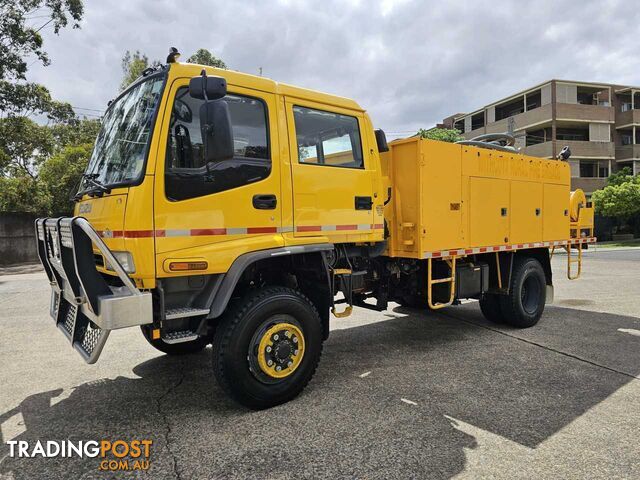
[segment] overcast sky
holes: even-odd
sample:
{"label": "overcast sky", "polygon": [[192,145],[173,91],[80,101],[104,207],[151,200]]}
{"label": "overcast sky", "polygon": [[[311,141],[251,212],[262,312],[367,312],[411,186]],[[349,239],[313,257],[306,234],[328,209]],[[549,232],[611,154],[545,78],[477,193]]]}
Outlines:
{"label": "overcast sky", "polygon": [[124,51],[138,49],[153,59],[165,59],[170,46],[177,46],[185,59],[198,48],[205,47],[224,60],[231,69],[257,74],[261,66],[263,75],[279,81],[351,97],[369,111],[375,125],[395,136],[433,125],[452,113],[471,111],[491,101],[552,78],[558,78],[640,85],[639,9],[630,1],[458,1],[363,0],[285,1],[247,0],[239,1],[189,0],[85,0],[85,16],[80,30],[65,29],[57,36],[45,29],[45,46],[53,63],[49,67],[31,66],[30,79],[46,84],[57,99],[68,101],[77,107],[102,109],[117,91],[122,75],[120,62]]}

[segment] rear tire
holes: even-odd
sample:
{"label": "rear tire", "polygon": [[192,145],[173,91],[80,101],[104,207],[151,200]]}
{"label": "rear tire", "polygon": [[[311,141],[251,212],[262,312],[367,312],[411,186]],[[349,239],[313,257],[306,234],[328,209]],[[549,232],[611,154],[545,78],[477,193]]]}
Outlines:
{"label": "rear tire", "polygon": [[520,258],[516,257],[511,277],[510,294],[500,298],[501,309],[504,316],[505,323],[520,328],[527,328],[537,324],[544,310],[546,299],[546,281],[544,271],[539,261],[533,258]]}
{"label": "rear tire", "polygon": [[318,365],[322,350],[323,332],[321,319],[313,303],[299,291],[284,287],[268,287],[248,294],[228,311],[218,326],[214,337],[213,358],[214,373],[223,390],[233,399],[242,405],[255,410],[265,409],[290,401],[302,391],[311,379]]}
{"label": "rear tire", "polygon": [[191,354],[199,352],[206,348],[207,345],[211,343],[211,337],[200,337],[195,340],[187,342],[177,343],[170,344],[161,339],[152,339],[152,328],[147,325],[141,325],[141,328],[143,335],[150,345],[163,353],[174,356]]}
{"label": "rear tire", "polygon": [[500,295],[486,293],[488,294],[484,294],[480,300],[480,308],[483,315],[487,320],[497,324],[505,323],[505,317],[502,311],[501,304]]}

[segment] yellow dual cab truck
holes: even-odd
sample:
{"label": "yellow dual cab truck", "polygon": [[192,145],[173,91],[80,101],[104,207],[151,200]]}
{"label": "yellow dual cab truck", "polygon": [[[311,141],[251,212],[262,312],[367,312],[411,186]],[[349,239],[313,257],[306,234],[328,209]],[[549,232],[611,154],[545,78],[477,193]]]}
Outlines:
{"label": "yellow dual cab truck", "polygon": [[90,364],[97,360],[111,330],[138,326],[152,347],[171,355],[197,352],[212,344],[213,368],[220,385],[233,399],[252,409],[267,408],[293,399],[309,382],[319,362],[323,341],[328,338],[330,313],[339,318],[349,315],[353,306],[382,311],[392,302],[411,307],[438,309],[474,297],[489,320],[526,328],[537,323],[553,293],[549,248],[564,247],[575,276],[584,245],[593,241],[593,211],[581,192],[570,193],[570,172],[567,162],[529,157],[489,145],[485,148],[411,138],[387,143],[383,131],[375,130],[367,113],[354,101],[232,71],[175,62],[145,72],[142,77],[110,103],[76,198],[75,217],[37,219],[37,248],[52,287],[50,314],[73,346]]}

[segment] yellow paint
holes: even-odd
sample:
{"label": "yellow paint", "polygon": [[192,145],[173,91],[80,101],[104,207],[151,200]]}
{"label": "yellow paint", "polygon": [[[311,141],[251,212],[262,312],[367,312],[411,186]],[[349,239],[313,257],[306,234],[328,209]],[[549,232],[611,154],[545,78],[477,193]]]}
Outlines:
{"label": "yellow paint", "polygon": [[[267,330],[263,335],[259,343],[257,355],[260,368],[265,374],[273,378],[284,378],[292,374],[298,367],[301,363],[305,352],[305,343],[304,336],[301,329],[295,325],[283,322],[274,325]],[[269,365],[269,358],[273,352],[275,335],[282,336],[291,339],[291,344],[296,348],[289,357],[290,366],[277,370],[278,365],[275,362]]]}
{"label": "yellow paint", "polygon": [[[370,227],[387,223],[389,230],[388,255],[420,258],[427,251],[569,238],[569,165],[563,162],[413,138],[393,142],[389,153],[378,154],[372,122],[366,112],[353,100],[282,84],[261,77],[196,65],[175,63],[170,66],[151,140],[144,178],[139,185],[116,189],[100,198],[82,199],[83,215],[99,231],[144,232],[149,234],[104,238],[111,250],[131,252],[136,268],[134,282],[144,288],[154,288],[158,278],[192,274],[188,271],[170,271],[170,262],[197,262],[208,265],[202,273],[225,273],[239,255],[269,248],[327,242],[336,243],[366,243],[383,241],[383,230]],[[229,93],[256,97],[265,103],[268,117],[271,172],[265,179],[226,191],[182,201],[171,201],[165,196],[164,176],[169,122],[176,92],[204,69],[211,75],[221,76],[227,79]],[[344,158],[342,153],[327,154],[327,166],[299,162],[293,111],[294,105],[355,117],[359,126],[364,167],[360,169],[338,167]],[[256,210],[251,203],[255,194],[274,194],[278,200],[276,210]],[[371,210],[355,210],[355,196],[372,198]],[[581,209],[581,220],[570,227],[592,224],[593,209]],[[236,233],[247,228],[267,228],[269,233],[259,231]],[[226,234],[201,234],[204,230],[216,231],[225,229]],[[384,207],[390,187],[392,200]],[[540,217],[534,215],[536,207],[541,209]]]}
{"label": "yellow paint", "polygon": [[392,235],[388,251],[390,256],[420,258],[427,252],[455,249],[561,240],[569,238],[569,196],[570,174],[569,165],[565,162],[543,159],[519,154],[446,143],[412,137],[392,142],[390,152],[381,155],[382,172],[386,173],[383,182],[393,188],[392,200],[384,210]]}

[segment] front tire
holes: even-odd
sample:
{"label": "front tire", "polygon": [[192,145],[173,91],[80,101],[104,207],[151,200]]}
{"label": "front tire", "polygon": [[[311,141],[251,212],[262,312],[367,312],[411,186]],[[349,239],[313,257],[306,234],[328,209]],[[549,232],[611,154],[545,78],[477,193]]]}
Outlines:
{"label": "front tire", "polygon": [[546,281],[544,271],[539,261],[533,258],[516,258],[511,278],[510,292],[509,296],[502,296],[500,300],[505,323],[520,328],[528,328],[537,324],[544,310],[546,299]]}
{"label": "front tire", "polygon": [[322,349],[323,332],[320,316],[311,301],[299,291],[283,287],[268,287],[250,293],[230,309],[216,329],[213,347],[213,363],[214,373],[223,390],[233,399],[244,406],[256,410],[268,408],[290,401],[302,391],[311,379],[318,365]]}

